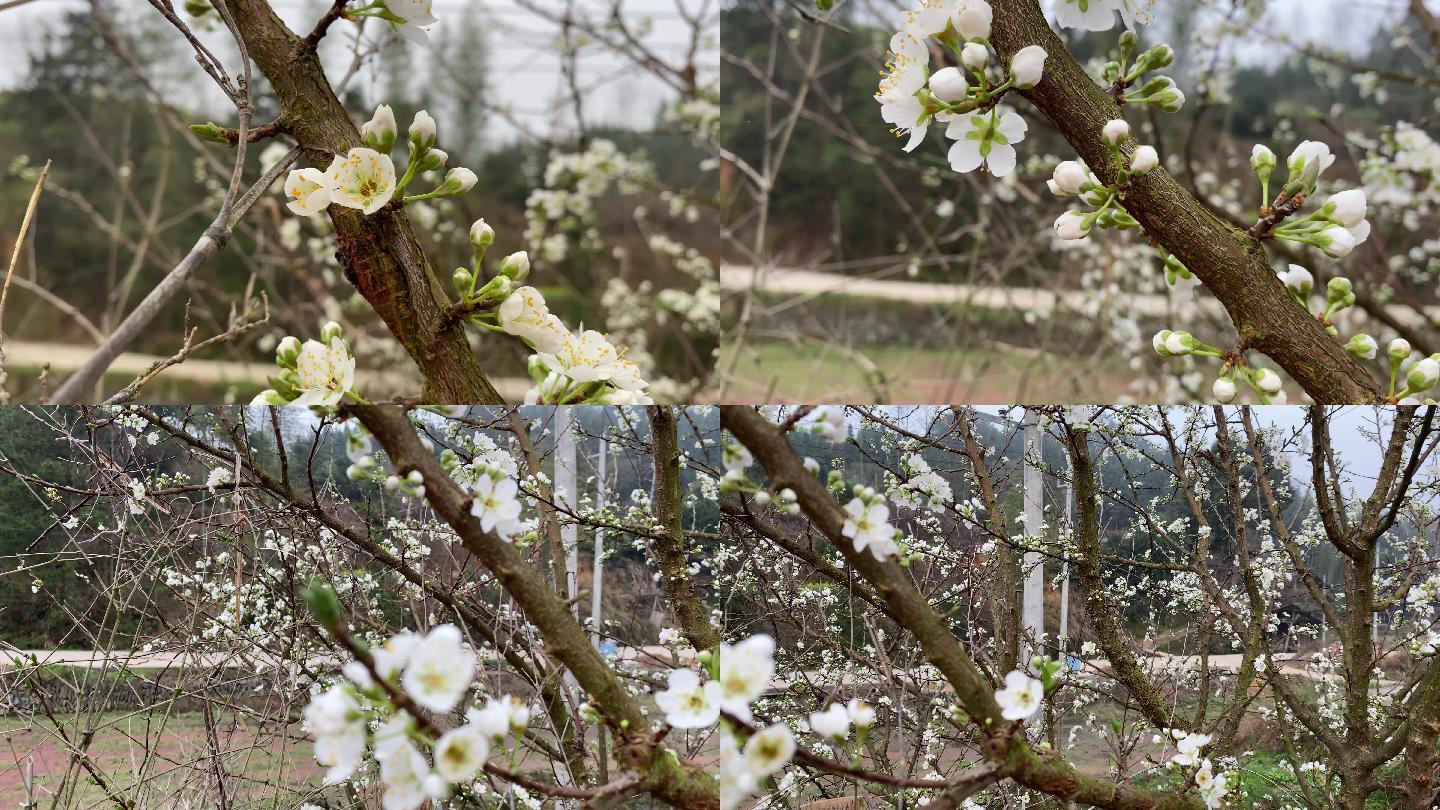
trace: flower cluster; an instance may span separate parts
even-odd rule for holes
[[[319,341],[311,339],[301,343],[296,337],[288,336],[277,345],[276,360],[281,372],[269,380],[273,387],[263,391],[252,400],[252,405],[287,405],[333,407],[346,400],[363,404],[364,400],[354,389],[356,361],[343,337],[343,329],[333,321],[322,326]]]
[[[315,216],[332,204],[360,210],[367,215],[380,211],[399,194],[405,202],[460,196],[473,188],[478,179],[473,171],[460,167],[450,169],[438,187],[424,194],[404,196],[403,192],[418,174],[442,170],[449,156],[435,147],[438,126],[424,109],[417,113],[409,129],[409,160],[404,174],[398,178],[390,154],[397,139],[397,124],[392,108],[379,104],[372,118],[359,128],[363,146],[352,148],[346,155],[337,155],[324,173],[316,168],[296,169],[289,173],[284,190],[291,200],[287,205],[292,212],[302,216]]]
[[[851,540],[857,552],[862,553],[868,549],[876,559],[883,560],[899,555],[900,548],[897,539],[901,534],[889,523],[889,508],[883,496],[870,487],[856,485],[853,491],[854,497],[843,507],[847,517],[842,527],[842,535]]]
[[[998,104],[1010,90],[1032,88],[1041,81],[1047,53],[1035,44],[1021,49],[1012,56],[1007,71],[990,70],[991,50],[989,42],[993,12],[986,0],[922,0],[922,5],[903,14],[900,30],[892,37],[886,71],[875,94],[883,118],[899,134],[908,134],[905,152],[915,149],[923,140],[932,121],[946,124],[945,136],[953,141],[948,157],[953,170],[966,173],[984,165],[997,177],[1012,173],[1016,164],[1015,144],[1024,139],[1028,125],[1019,115]],[[950,50],[958,66],[947,66],[930,73],[928,41],[932,39]]]
[[[1229,787],[1227,774],[1215,774],[1210,760],[1202,756],[1201,750],[1211,742],[1211,735],[1192,733],[1179,729],[1170,729],[1168,736],[1175,741],[1178,753],[1169,761],[1172,766],[1186,767],[1199,765],[1193,779],[1207,808],[1213,808],[1228,793]]]
[[[1174,60],[1174,51],[1169,45],[1162,43],[1142,52],[1131,61],[1140,42],[1138,35],[1132,31],[1126,31],[1119,39],[1116,58],[1105,63],[1101,69],[1101,79],[1109,85],[1110,93],[1123,105],[1150,104],[1167,113],[1177,113],[1183,106],[1186,99],[1172,78],[1162,75],[1152,77],[1141,84],[1140,80],[1150,73],[1170,66]]]
[[[305,729],[315,740],[315,759],[328,768],[326,784],[350,780],[369,750],[378,766],[387,810],[413,810],[432,800],[442,800],[473,782],[493,753],[506,744],[507,737],[523,735],[529,723],[529,709],[514,696],[491,698],[480,708],[469,708],[464,714],[465,722],[437,734],[431,719],[415,717],[412,706],[443,717],[455,712],[469,692],[477,663],[475,653],[466,646],[456,626],[442,623],[423,636],[407,631],[395,635],[381,647],[363,652],[342,668],[346,680],[313,697],[304,712]]]
[[[760,793],[763,783],[790,761],[795,751],[795,740],[789,728],[783,723],[773,724],[752,733],[731,723],[724,723],[720,743],[720,794],[722,810],[735,810],[749,797]],[[719,658],[720,706],[723,712],[747,724],[754,721],[750,705],[768,690],[775,675],[774,639],[761,633],[733,645],[721,643]]]
[[[894,480],[892,485],[887,490],[888,497],[899,505],[915,509],[941,510],[954,499],[950,484],[944,477],[932,470],[929,464],[919,452],[912,452],[901,458],[901,470],[908,478],[904,481]]]
[[[1139,224],[1121,205],[1124,187],[1132,177],[1148,173],[1159,164],[1158,152],[1150,145],[1138,145],[1128,158],[1124,152],[1125,143],[1131,136],[1131,127],[1122,119],[1115,119],[1103,126],[1102,137],[1109,147],[1113,159],[1121,166],[1112,185],[1106,186],[1079,160],[1065,161],[1057,166],[1047,184],[1052,193],[1063,198],[1075,197],[1093,209],[1086,212],[1068,210],[1055,221],[1055,231],[1062,240],[1075,240],[1087,237],[1094,227],[1122,230],[1139,228]]]
[[[1120,14],[1126,26],[1132,33],[1137,22],[1148,23],[1148,15],[1144,9],[1154,4],[1155,0],[1055,0],[1053,7],[1057,23],[1063,27],[1074,28],[1090,31],[1104,31],[1113,27],[1116,13]]]
[[[1350,189],[1331,195],[1321,207],[1303,218],[1292,220],[1284,219],[1297,211],[1315,191],[1321,174],[1336,161],[1327,144],[1317,141],[1304,141],[1295,148],[1287,162],[1287,180],[1275,200],[1267,205],[1271,175],[1276,165],[1276,156],[1268,147],[1258,144],[1252,149],[1251,164],[1261,184],[1261,216],[1266,223],[1262,235],[1314,246],[1333,259],[1344,258],[1369,237],[1371,229],[1367,216],[1367,202],[1364,190]],[[1269,219],[1280,224],[1268,224]]]

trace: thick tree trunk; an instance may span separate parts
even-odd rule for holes
[[[683,499],[676,413],[670,406],[650,406],[648,410],[651,432],[655,481],[654,493],[655,515],[662,528],[662,536],[655,538],[654,547],[668,604],[687,640],[698,651],[713,649],[720,643],[718,632],[710,621],[708,610],[695,595],[691,578],[683,526]]]
[[[1268,355],[1296,380],[1317,403],[1332,404],[1375,402],[1382,393],[1370,373],[1294,300],[1280,282],[1261,244],[1244,232],[1228,225],[1193,197],[1161,167],[1130,181],[1122,204],[1150,235],[1192,270],[1225,307],[1245,347]],[[1036,0],[996,0],[992,42],[1005,62],[1024,46],[1039,45],[1048,53],[1042,82],[1023,94],[1049,119],[1103,182],[1112,181],[1120,167],[1114,164],[1101,134],[1106,121],[1122,117],[1121,108],[1086,74],[1048,24]]]
[[[503,400],[487,379],[467,339],[462,325],[447,318],[449,298],[420,246],[404,211],[394,203],[372,215],[333,204],[328,211],[339,241],[337,256],[346,276],[380,316],[413,359],[423,376],[422,400],[435,404],[503,404]],[[229,0],[239,32],[254,61],[269,80],[283,107],[278,123],[305,149],[308,161],[323,170],[334,156],[361,145],[358,130],[335,94],[314,51],[279,19],[267,0]]]

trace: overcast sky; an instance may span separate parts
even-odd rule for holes
[[[569,127],[569,121],[559,120],[546,107],[561,87],[560,63],[551,44],[557,39],[557,29],[508,0],[435,0],[435,12],[441,21],[430,29],[435,33],[463,13],[483,14],[489,35],[492,100],[511,107],[527,129],[544,136]],[[668,87],[618,55],[592,47],[579,63],[579,74],[599,86],[587,93],[587,124],[615,124],[645,127],[652,123],[658,110],[675,95]],[[24,79],[37,33],[57,26],[66,11],[88,8],[87,0],[36,0],[12,10],[0,11],[0,88],[10,88]],[[688,42],[688,26],[675,10],[678,1],[687,9],[700,8],[701,0],[625,0],[626,17],[634,23],[647,16],[654,24],[644,42],[659,55],[679,61]],[[166,88],[198,112],[226,113],[229,104],[203,73],[191,63],[192,74]],[[309,31],[327,0],[270,0],[271,4],[296,31]],[[326,62],[333,78],[344,74],[349,38],[345,25],[331,30],[340,35]],[[486,126],[490,143],[512,141],[517,135],[515,127],[498,116]],[[145,0],[121,0],[117,7],[130,14],[156,14]],[[596,16],[609,6],[594,0],[578,0],[576,7],[581,12]],[[384,76],[368,70],[356,78],[359,87],[367,90]],[[207,44],[224,43],[229,35],[212,32],[203,36]],[[712,74],[719,64],[716,50],[707,55]],[[551,3],[563,8],[559,0],[538,0]]]

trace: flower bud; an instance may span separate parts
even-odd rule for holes
[[[276,351],[276,359],[279,366],[286,368],[294,368],[301,351],[301,343],[295,336],[286,336],[278,345]]]
[[[963,41],[988,40],[990,35],[993,11],[989,3],[976,0],[962,0],[956,8],[951,17],[951,24]]]
[[[413,147],[420,152],[426,151],[434,146],[437,136],[437,128],[435,120],[424,110],[417,112],[409,129],[409,140]]]
[[[334,321],[329,321],[321,328],[321,338],[322,342],[328,345],[335,339],[343,336],[343,331],[341,326]]]
[[[478,251],[482,251],[492,245],[495,239],[495,230],[483,219],[479,219],[472,226],[470,230],[470,240],[473,247]]]
[[[1397,338],[1388,343],[1387,352],[1392,362],[1400,362],[1407,358],[1412,352],[1411,344],[1406,340],[1402,338]]]
[[[1138,76],[1151,71],[1162,69],[1173,63],[1174,57],[1174,51],[1169,45],[1161,43],[1142,53],[1137,59],[1131,75]]]
[[[1256,144],[1252,149],[1250,164],[1262,183],[1268,180],[1276,164],[1276,156],[1269,148],[1261,144]]]
[[[1313,288],[1314,281],[1313,276],[1308,269],[1300,265],[1290,264],[1285,272],[1280,273],[1279,276],[1283,283],[1303,301],[1309,296]]]
[[[1336,309],[1342,309],[1354,304],[1354,296],[1351,281],[1346,277],[1334,277],[1327,285],[1327,306]]]
[[[1154,147],[1146,145],[1138,147],[1133,157],[1130,169],[1134,174],[1146,174],[1158,165],[1158,154]]]
[[[1265,368],[1259,370],[1254,379],[1256,387],[1267,394],[1277,394],[1281,389],[1283,384],[1281,378],[1271,369]]]
[[[455,196],[469,191],[479,181],[475,173],[467,168],[458,167],[450,170],[447,174],[441,189],[447,196]]]
[[[474,279],[473,275],[469,271],[464,268],[457,268],[452,275],[452,282],[456,290],[463,295],[469,292]]]
[[[1407,377],[1407,384],[1410,391],[1415,392],[1427,390],[1433,387],[1440,378],[1440,362],[1431,357],[1427,357],[1414,364]]]
[[[1324,214],[1347,229],[1354,228],[1360,224],[1366,217],[1367,211],[1366,193],[1360,189],[1350,189],[1333,195],[1327,200],[1322,210]]]
[[[1058,236],[1065,240],[1077,240],[1085,237],[1090,229],[1091,224],[1085,216],[1076,211],[1071,210],[1062,214],[1055,222],[1055,229]]]
[[[968,90],[968,83],[963,73],[957,67],[945,67],[935,72],[930,78],[928,83],[931,93],[938,99],[947,103],[954,103],[962,100],[966,97]]]
[[[212,122],[208,122],[204,124],[189,125],[189,128],[192,133],[202,140],[222,144],[229,144],[229,140],[224,129]]]
[[[1378,351],[1378,345],[1374,338],[1366,334],[1357,334],[1345,345],[1345,349],[1358,359],[1374,359]]]
[[[420,172],[426,172],[437,171],[443,168],[448,160],[448,154],[442,150],[432,148],[425,153],[424,157],[420,159],[418,166]]]
[[[1195,341],[1189,334],[1183,331],[1172,331],[1165,341],[1165,348],[1170,356],[1184,356],[1190,354],[1194,348]]]
[[[1131,131],[1130,125],[1122,119],[1115,119],[1108,122],[1104,127],[1102,133],[1105,141],[1111,145],[1116,145],[1122,141],[1130,135]]]
[[[1350,254],[1356,246],[1356,240],[1353,234],[1345,228],[1338,226],[1330,226],[1315,237],[1317,244],[1326,255],[1336,259],[1342,258]]]
[[[1229,377],[1221,377],[1216,379],[1212,387],[1212,392],[1215,398],[1222,404],[1228,404],[1234,401],[1238,392],[1235,384]]]
[[[1011,59],[1011,76],[1016,87],[1020,89],[1030,89],[1039,83],[1043,76],[1043,68],[1048,55],[1044,49],[1036,45],[1031,45],[1020,50]]]
[[[756,493],[755,493],[752,499],[755,505],[762,508],[768,506],[771,501],[771,495],[767,492],[761,491]]]
[[[361,126],[360,131],[362,142],[365,146],[384,154],[390,153],[397,138],[398,126],[392,108],[388,105],[381,104],[377,107],[374,114],[370,120]]]
[[[981,70],[988,64],[989,56],[988,48],[983,44],[976,42],[966,43],[962,50],[961,59],[966,68],[975,71]]]
[[[498,272],[516,282],[523,281],[528,275],[530,268],[530,261],[528,255],[525,251],[519,251],[509,255],[502,261]]]
[[[1080,194],[1090,182],[1090,173],[1081,162],[1073,161],[1064,161],[1057,165],[1048,184],[1052,192],[1059,196],[1072,196]]]
[[[274,389],[266,389],[261,392],[252,400],[251,405],[283,406],[288,404],[289,400]]]
[[[1171,88],[1158,94],[1154,97],[1154,101],[1160,109],[1164,112],[1173,114],[1179,111],[1183,106],[1186,99],[1185,94],[1177,88]]]

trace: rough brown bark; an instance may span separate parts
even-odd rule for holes
[[[654,498],[656,517],[663,530],[654,540],[654,548],[661,571],[661,583],[672,611],[684,636],[697,651],[711,650],[719,645],[719,633],[710,621],[709,612],[696,596],[690,575],[683,523],[683,496],[681,484],[680,454],[676,415],[671,406],[651,406],[647,409],[650,422],[655,480]]]
[[[426,500],[437,515],[454,529],[463,544],[493,575],[543,637],[549,654],[564,665],[617,733],[619,759],[627,768],[646,774],[639,788],[677,807],[712,809],[719,807],[718,784],[703,766],[683,764],[672,750],[654,741],[649,724],[637,703],[597,651],[559,594],[538,575],[515,546],[480,528],[479,520],[469,513],[470,497],[450,478],[432,452],[424,447],[402,408],[394,406],[359,406],[352,409],[388,454],[398,474],[418,471],[424,478]]]
[[[445,313],[450,303],[441,280],[435,275],[402,209],[393,204],[372,215],[333,204],[328,211],[338,238],[337,256],[347,277],[379,315],[414,360],[423,377],[422,400],[436,404],[500,404],[504,402],[482,370],[460,323],[450,320]],[[303,147],[312,166],[327,167],[333,156],[362,145],[357,128],[335,94],[311,45],[288,29],[266,0],[230,0],[229,5],[247,48],[281,101],[282,111],[276,123]]]
[[[1183,262],[1222,303],[1233,322],[1243,346],[1266,354],[1295,379],[1316,402],[1331,404],[1376,402],[1382,393],[1372,376],[1288,293],[1274,271],[1261,243],[1228,224],[1200,203],[1161,167],[1134,179],[1124,191],[1123,207],[1141,223],[1147,233]],[[1039,45],[1048,53],[1042,82],[1023,93],[1055,126],[1103,182],[1111,183],[1120,167],[1115,165],[1100,132],[1107,121],[1123,117],[1121,108],[1086,74],[1048,24],[1036,0],[996,0],[992,42],[1005,62],[1024,46]]]

